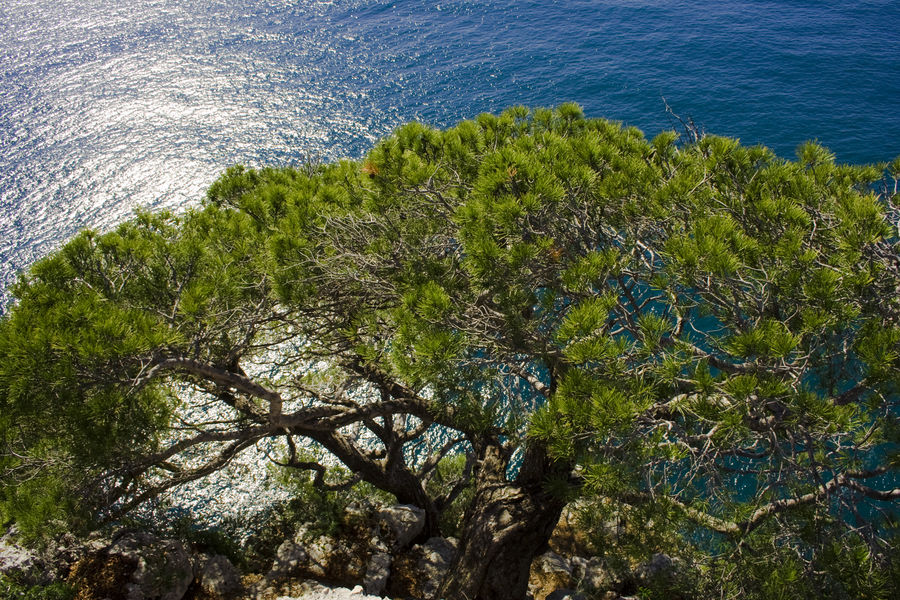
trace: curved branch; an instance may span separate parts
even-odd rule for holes
[[[277,423],[281,416],[283,402],[280,394],[265,387],[245,376],[222,368],[213,366],[196,360],[180,357],[161,359],[135,380],[135,387],[141,386],[162,371],[170,370],[181,371],[227,386],[250,396],[259,398],[269,402],[269,423]]]
[[[189,470],[176,471],[178,474],[156,485],[150,487],[124,503],[111,509],[99,522],[108,523],[125,514],[137,506],[157,496],[168,489],[199,479],[220,469],[230,462],[240,452],[254,444],[261,436],[236,441],[224,449],[216,457],[199,467]],[[125,491],[120,489],[120,496]],[[113,501],[118,499],[114,496]]]
[[[360,481],[363,477],[359,474],[356,474],[347,481],[337,484],[330,484],[325,482],[326,467],[314,461],[300,461],[293,458],[284,464],[273,459],[271,461],[280,466],[302,470],[310,470],[316,473],[314,477],[313,484],[317,489],[328,491],[342,491],[351,487]]]
[[[870,498],[883,501],[891,501],[900,499],[900,488],[882,491],[860,484],[856,479],[873,477],[886,471],[882,469],[867,471],[849,471],[837,476],[814,491],[798,496],[776,500],[757,508],[747,519],[739,522],[729,521],[690,506],[674,497],[666,497],[666,500],[683,512],[692,521],[711,530],[730,536],[739,536],[748,534],[763,524],[769,517],[816,501],[832,493],[842,487],[849,488]],[[650,493],[642,492],[623,495],[617,498],[627,504],[642,504],[656,500]]]

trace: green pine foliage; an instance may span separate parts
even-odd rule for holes
[[[67,585],[59,583],[44,585],[25,585],[17,582],[0,574],[0,596],[6,600],[70,600],[75,597],[75,591]]]
[[[362,161],[279,169],[230,168],[210,189],[205,204],[180,215],[142,213],[110,233],[85,232],[30,269],[13,289],[16,301],[0,322],[0,517],[31,524],[78,515],[81,523],[152,496],[153,479],[186,471],[147,457],[172,447],[174,415],[197,397],[231,406],[235,432],[264,426],[269,396],[236,380],[244,376],[286,399],[286,412],[325,402],[332,416],[358,400],[333,395],[368,385],[386,400],[415,395],[433,422],[477,449],[483,441],[502,440],[509,454],[537,445],[574,475],[546,479],[644,519],[651,512],[664,529],[634,547],[664,549],[691,558],[704,582],[723,581],[723,597],[740,597],[754,581],[754,597],[789,597],[827,585],[846,590],[834,597],[887,597],[897,560],[891,520],[896,520],[900,338],[897,165],[845,166],[815,142],[798,147],[796,162],[779,158],[766,148],[712,135],[686,142],[670,131],[648,141],[638,129],[584,116],[574,103],[551,109],[513,108],[441,131],[412,122],[377,144]],[[357,419],[388,447],[388,414],[378,413],[378,423]],[[438,479],[459,475],[463,463],[441,463]],[[284,436],[287,429],[272,428],[255,438]],[[323,438],[301,423],[295,435]],[[54,491],[35,503],[38,488]],[[389,460],[413,460],[396,451]]]

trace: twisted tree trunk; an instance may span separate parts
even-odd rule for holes
[[[544,480],[558,465],[553,465],[540,449],[528,451],[514,483],[505,478],[506,462],[502,457],[499,447],[491,446],[484,452],[477,470],[475,495],[465,516],[460,546],[455,560],[436,597],[446,600],[521,600],[526,595],[530,566],[534,557],[544,551],[565,504],[563,499],[554,497],[544,489]]]
[[[427,493],[420,479],[416,477],[402,460],[388,461],[386,465],[366,457],[351,443],[334,432],[316,432],[307,435],[321,444],[364,480],[382,490],[394,494],[400,504],[412,504],[425,510],[425,526],[422,532],[413,542],[421,543],[431,537],[440,535],[439,523],[440,513],[434,501]]]

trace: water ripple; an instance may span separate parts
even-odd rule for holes
[[[886,0],[838,1],[572,0],[550,2],[381,0],[281,1],[164,0],[124,3],[113,0],[17,0],[0,4],[0,290],[6,290],[17,272],[84,227],[106,229],[127,218],[136,207],[180,209],[197,202],[210,182],[229,164],[293,164],[315,156],[326,161],[360,154],[401,122],[416,118],[440,126],[512,104],[551,105],[567,100],[579,101],[589,114],[623,120],[652,133],[671,126],[660,97],[713,131],[765,144],[788,156],[798,143],[815,136],[849,162],[888,159],[900,153],[900,50],[893,27],[900,18],[900,4]]]

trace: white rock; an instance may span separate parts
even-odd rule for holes
[[[240,589],[240,576],[237,570],[225,556],[219,555],[213,555],[202,566],[199,574],[200,586],[203,592],[211,595],[222,596],[227,596]]]
[[[174,540],[160,540],[150,534],[126,534],[106,550],[112,555],[120,555],[136,560],[137,567],[129,582],[122,586],[128,591],[127,596],[129,600],[157,599],[162,600],[181,600],[193,580],[193,571],[188,553],[182,543]]]
[[[17,530],[15,524],[0,540],[0,574],[9,575],[29,575],[41,569],[42,565],[38,556],[34,553],[19,545],[16,540]]]
[[[383,552],[376,552],[370,557],[364,580],[364,587],[367,594],[379,594],[383,593],[386,587],[389,576],[392,559],[391,555]]]
[[[558,589],[547,596],[545,600],[586,600],[584,595],[572,589]]]
[[[405,547],[423,531],[425,524],[425,511],[412,505],[396,505],[378,510],[376,517],[383,532],[390,536],[393,548],[396,549]]]
[[[639,566],[636,570],[638,577],[645,580],[649,579],[666,578],[670,577],[674,574],[678,567],[677,561],[666,554],[662,553],[654,553],[650,560]]]
[[[609,587],[612,583],[612,578],[604,566],[601,558],[593,557],[589,559],[577,556],[572,556],[569,562],[572,566],[572,577],[578,584],[579,589],[586,589],[592,591],[600,591]]]
[[[535,558],[531,566],[528,588],[531,595],[537,600],[544,600],[558,589],[568,589],[572,584],[572,567],[564,558],[554,552],[550,551]]]
[[[272,575],[282,577],[292,574],[309,560],[309,556],[305,549],[298,542],[291,540],[286,540],[277,548],[274,562],[271,571]]]
[[[315,577],[326,577],[329,565],[332,560],[336,552],[335,540],[326,536],[321,536],[307,546],[308,562],[308,572]]]
[[[544,573],[553,573],[557,572],[572,575],[572,568],[566,559],[556,553],[549,551],[535,559],[536,566]]]
[[[418,555],[415,565],[415,573],[417,580],[417,588],[425,598],[432,598],[437,592],[439,587],[451,565],[456,551],[456,541],[451,538],[447,539],[438,537],[433,537],[428,539],[425,544],[414,546],[412,552]]]
[[[364,594],[360,586],[356,586],[353,590],[337,587],[331,587],[315,582],[310,581],[304,583],[304,587],[307,591],[303,592],[300,596],[279,596],[276,600],[389,600],[391,599]]]

